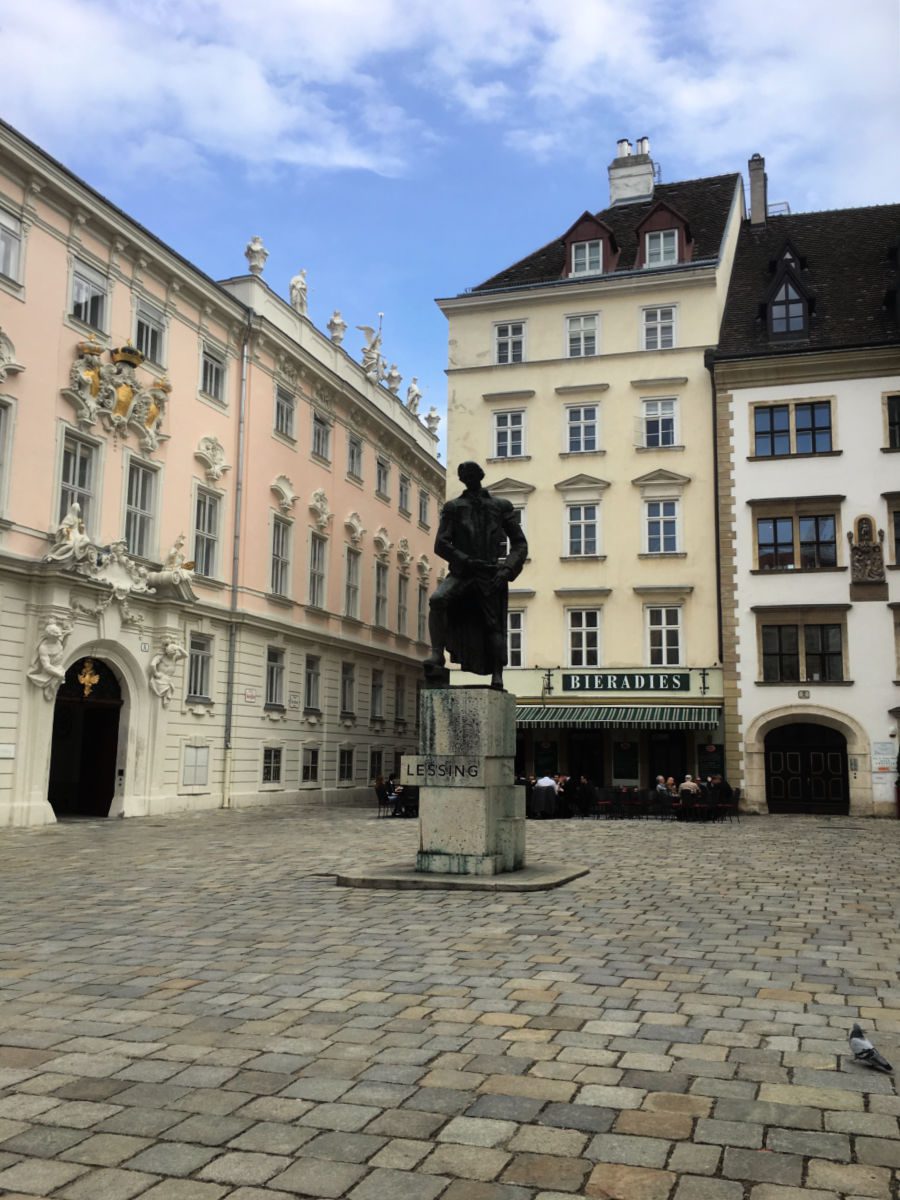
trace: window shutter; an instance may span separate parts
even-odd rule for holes
[[[644,426],[644,420],[642,415],[634,417],[633,436],[633,443],[635,447],[642,447],[645,445]]]

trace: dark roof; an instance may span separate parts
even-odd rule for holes
[[[770,354],[900,342],[897,301],[900,230],[900,204],[769,217],[765,225],[755,226],[745,221],[740,232],[716,358]],[[774,265],[788,241],[801,260],[795,277],[811,302],[807,337],[796,339],[770,339],[765,307],[775,280]]]
[[[693,260],[714,260],[718,257],[727,219],[740,178],[739,174],[728,174],[703,179],[656,185],[652,198],[646,201],[614,206],[593,214],[610,227],[621,250],[616,273],[634,269],[638,250],[637,228],[658,202],[664,201],[688,222],[694,242]],[[561,279],[565,264],[564,232],[551,242],[470,290],[476,292],[555,281]]]

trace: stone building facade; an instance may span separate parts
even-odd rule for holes
[[[321,802],[367,798],[370,781],[415,745],[416,693],[433,565],[433,528],[445,486],[433,416],[424,422],[385,376],[374,334],[363,366],[342,344],[347,324],[336,311],[326,335],[306,314],[305,274],[294,279],[288,304],[262,278],[266,252],[258,238],[247,244],[249,273],[220,283],[209,278],[8,126],[0,127],[0,631],[3,659],[0,699],[0,824],[39,824],[64,815],[132,815],[283,800]]]

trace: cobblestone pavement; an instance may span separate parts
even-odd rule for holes
[[[417,825],[345,810],[322,816],[281,809],[86,823],[4,833],[0,843],[0,980],[0,1195],[78,1200],[284,1200],[299,1196],[359,1200],[545,1200],[598,1196],[623,1200],[897,1200],[900,1102],[892,1079],[848,1061],[847,1030],[858,1019],[885,1055],[900,1065],[900,932],[895,901],[900,864],[900,823],[763,817],[715,826],[627,822],[530,823],[530,857],[589,863],[591,874],[558,891],[513,895],[342,890],[328,876],[335,868],[409,859],[416,849]]]

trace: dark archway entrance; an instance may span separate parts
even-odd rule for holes
[[[769,813],[847,815],[849,811],[849,795],[846,739],[842,733],[828,727],[811,723],[789,723],[769,732],[765,738],[766,797]]]
[[[107,664],[97,659],[83,657],[68,670],[55,702],[48,799],[57,818],[76,817],[104,817],[108,815],[115,789],[120,713],[123,701],[119,682]]]

